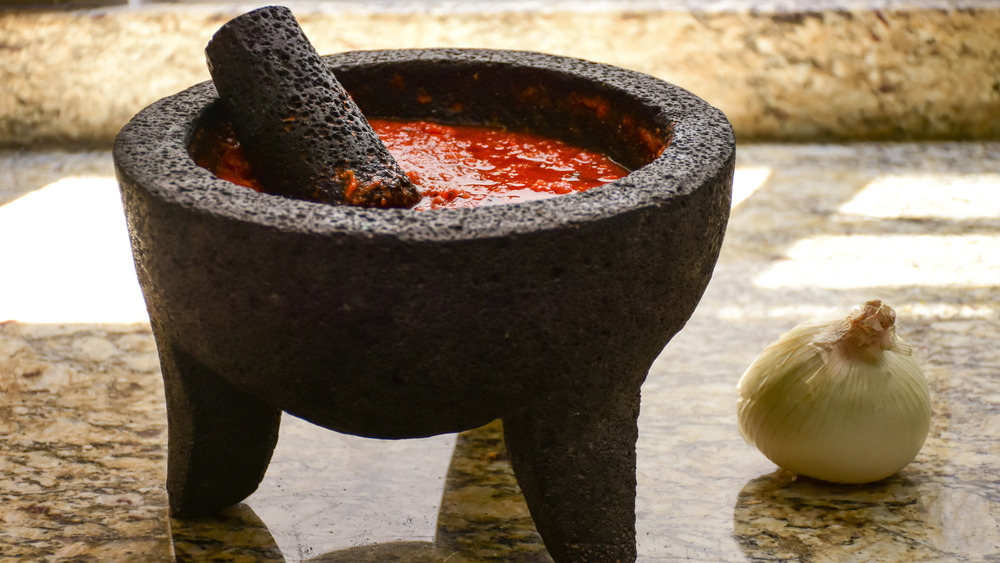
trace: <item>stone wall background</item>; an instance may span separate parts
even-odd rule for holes
[[[457,3],[376,2],[368,4],[343,0],[288,3],[321,54],[347,50],[441,46],[527,49],[579,57],[636,69],[674,82],[721,108],[733,123],[739,141],[798,141],[951,139],[1000,139],[1000,0],[935,2],[843,1],[765,3],[760,0],[707,1],[544,2],[540,0]],[[223,22],[255,6],[205,3],[151,4],[98,8],[27,9],[22,1],[0,11],[0,146],[107,145],[130,117],[149,103],[209,77],[204,60],[204,46]]]

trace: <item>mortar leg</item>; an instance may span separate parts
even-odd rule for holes
[[[167,486],[171,515],[183,518],[210,515],[228,506],[238,503],[254,492],[263,478],[277,440],[281,410],[243,392],[186,354],[171,346],[161,347],[160,360],[166,394],[168,414],[168,459]]]
[[[635,535],[636,453],[639,395],[637,391],[615,398],[607,398],[601,405],[590,406],[554,400],[539,401],[517,416],[504,419],[505,438],[512,466],[537,529],[554,560],[558,562],[619,562],[634,561],[636,557]]]

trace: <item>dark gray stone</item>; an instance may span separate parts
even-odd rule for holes
[[[212,84],[203,83],[151,105],[121,130],[113,153],[137,265],[161,359],[170,415],[168,482],[172,512],[179,517],[211,513],[253,492],[267,466],[281,409],[335,431],[381,438],[411,438],[470,429],[502,417],[512,464],[538,530],[556,561],[626,561],[635,559],[635,447],[641,385],[653,360],[693,312],[713,272],[728,217],[736,147],[726,116],[688,92],[650,76],[589,62],[526,52],[475,50],[407,50],[345,53],[325,58],[366,115],[502,124],[551,135],[606,152],[635,170],[623,179],[583,193],[518,204],[424,212],[325,205],[256,192],[218,179],[193,163],[187,148],[194,131],[222,118]]]
[[[231,123],[257,179],[267,192],[324,203],[343,203],[368,207],[413,207],[420,199],[419,193],[376,134],[352,99],[306,37],[289,9],[282,6],[266,6],[234,18],[221,27],[208,44],[206,52],[213,81]]]

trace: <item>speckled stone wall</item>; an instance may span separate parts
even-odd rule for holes
[[[691,1],[678,0],[542,2],[538,0],[483,2],[340,2],[288,3],[321,54],[360,49],[445,46],[528,49],[597,60],[649,73],[685,87],[725,111],[741,140],[952,139],[991,139],[1000,135],[1000,0],[878,1],[767,2],[763,0]],[[123,123],[146,104],[208,77],[203,50],[214,31],[227,20],[253,5],[209,4],[126,5],[92,10],[0,10],[0,145],[18,146],[57,143],[108,144]]]

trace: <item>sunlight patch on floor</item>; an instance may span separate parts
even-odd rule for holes
[[[864,223],[858,223],[859,234],[810,236],[793,243],[774,264],[754,279],[755,286],[766,288],[798,288],[809,287],[829,289],[924,286],[947,287],[993,286],[1000,277],[1000,235],[975,233],[971,234],[935,234],[932,230],[919,234],[864,234]],[[833,219],[855,220],[858,216],[878,222],[896,219],[913,220],[951,221],[960,227],[963,221],[1000,218],[1000,174],[926,174],[896,175],[888,174],[875,179],[839,208]]]
[[[828,289],[919,286],[960,287],[994,285],[1000,276],[1000,235],[867,235],[827,236],[808,237],[792,245],[781,260],[755,278],[754,284],[763,288],[799,288],[807,286]]]
[[[734,177],[732,199],[732,208],[736,207],[746,200],[765,184],[772,174],[772,170],[767,167],[740,167],[735,170]]]
[[[113,177],[65,177],[0,207],[0,261],[5,267],[0,279],[0,321],[9,320],[39,323],[122,323],[147,321],[148,317],[136,277],[118,186]]]
[[[880,218],[925,219],[947,219],[962,220],[1000,217],[1000,174],[974,174],[966,175],[944,174],[893,174],[882,176],[867,185],[838,210],[843,214]]]

